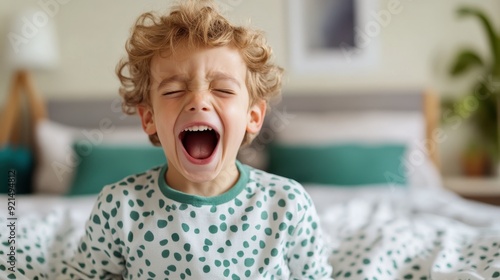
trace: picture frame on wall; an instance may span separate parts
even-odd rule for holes
[[[377,64],[379,59],[379,39],[381,31],[384,26],[376,20],[378,0],[288,0],[289,10],[290,63],[292,71],[301,74],[311,74],[329,72],[344,72],[369,70],[374,68]]]

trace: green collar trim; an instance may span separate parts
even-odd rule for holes
[[[195,206],[210,205],[219,205],[230,201],[236,197],[244,188],[247,184],[249,179],[249,170],[247,166],[242,164],[238,161],[236,161],[236,165],[240,173],[238,181],[229,190],[222,194],[215,196],[210,197],[206,197],[195,195],[188,194],[174,189],[167,184],[165,179],[165,175],[168,169],[168,164],[165,164],[160,171],[158,181],[160,190],[166,197],[181,203],[185,203],[190,204]]]

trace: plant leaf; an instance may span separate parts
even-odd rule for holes
[[[484,64],[482,60],[477,53],[472,50],[468,49],[461,51],[455,59],[455,60],[450,70],[450,74],[453,76],[457,76],[462,74],[470,69],[475,66],[483,66]]]
[[[492,55],[494,59],[494,64],[493,68],[497,75],[500,75],[500,59],[500,42],[499,37],[500,37],[494,28],[491,22],[484,12],[476,8],[472,7],[463,7],[457,10],[458,15],[462,17],[471,16],[476,17],[480,22],[484,28],[491,48]]]

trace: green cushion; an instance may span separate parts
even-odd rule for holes
[[[143,172],[153,167],[165,164],[166,160],[163,150],[160,148],[151,146],[131,145],[127,146],[105,145],[99,145],[89,146],[76,144],[74,149],[81,161],[77,167],[75,177],[69,195],[96,194],[106,185],[116,182],[127,176]]]
[[[390,184],[402,186],[406,185],[407,177],[403,162],[406,149],[405,145],[395,144],[373,145],[351,144],[341,144],[325,146],[298,146],[271,144],[269,150],[269,172],[294,179],[302,183],[311,183],[344,186],[350,186],[374,184]]]
[[[17,194],[23,194],[30,193],[31,189],[31,182],[34,166],[34,162],[32,153],[28,148],[5,146],[0,149],[0,193],[8,193],[9,189],[9,185],[8,183],[11,178],[15,176],[15,184],[12,186]]]

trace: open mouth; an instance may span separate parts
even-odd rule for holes
[[[204,125],[198,126],[192,126],[185,129],[180,133],[179,138],[181,141],[185,150],[192,158],[202,160],[210,157],[214,152],[217,146],[220,137],[219,133],[212,128],[208,126]]]

